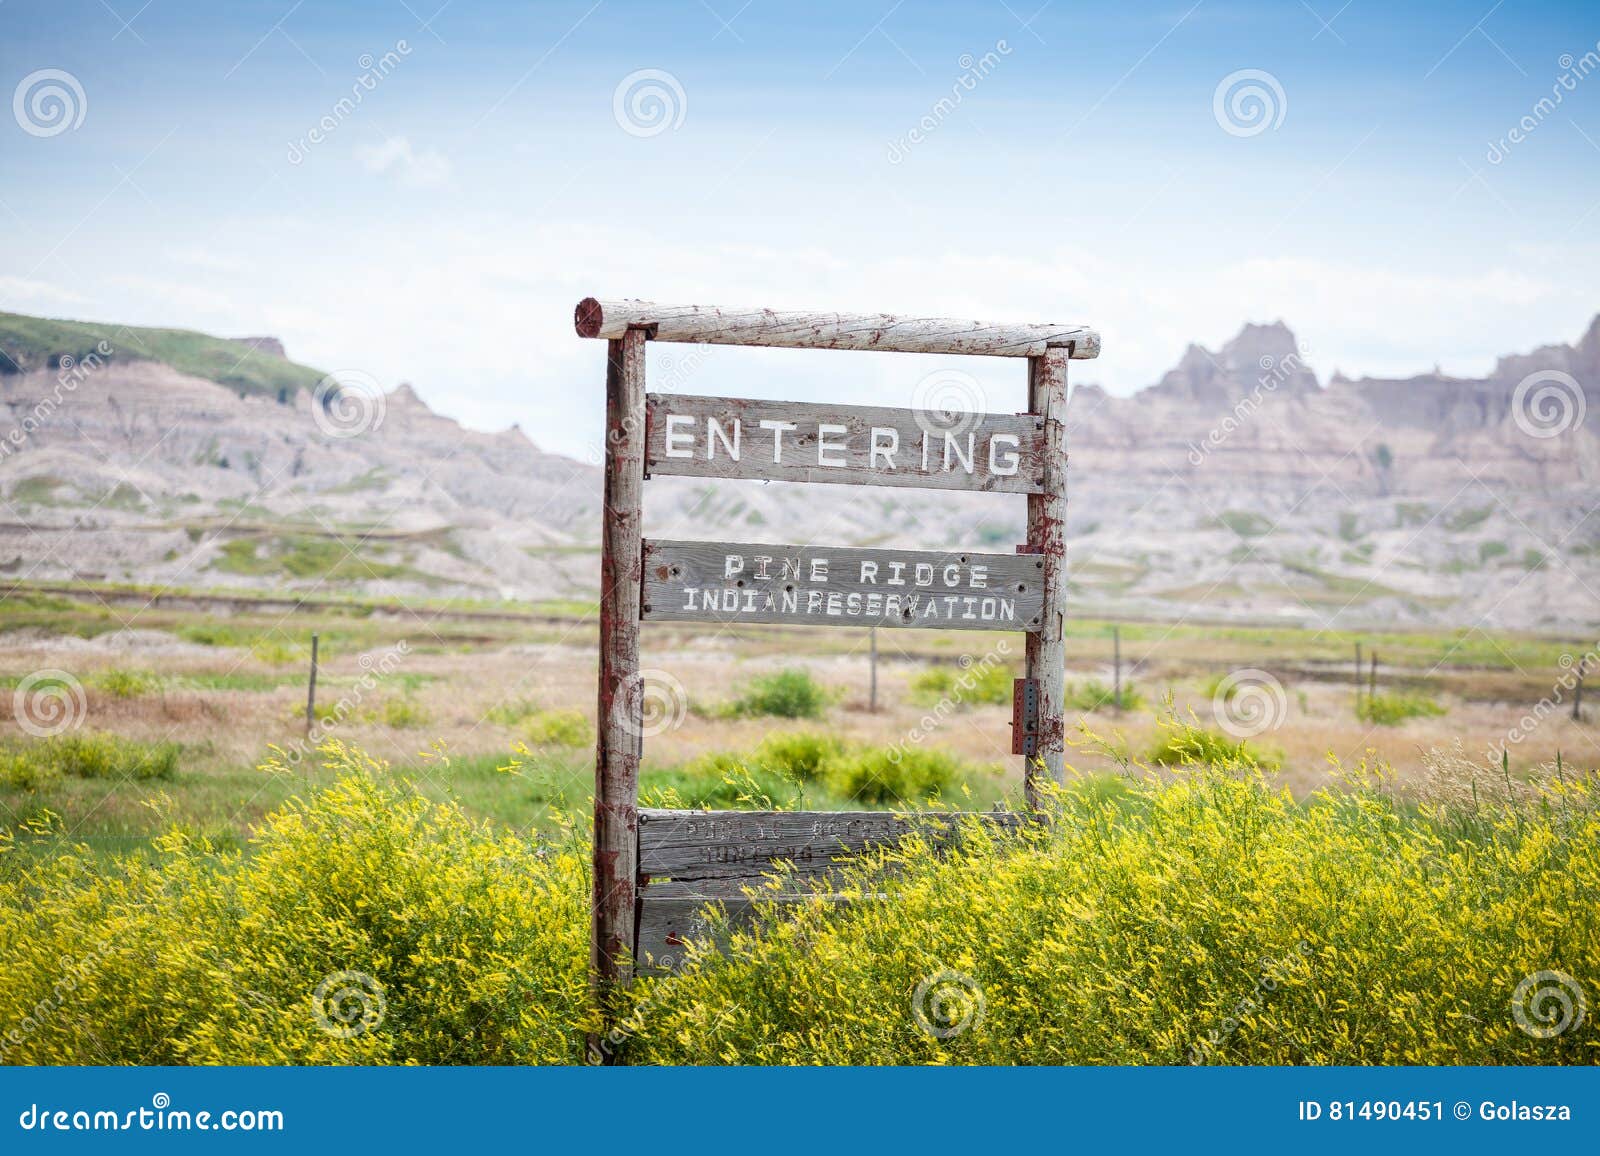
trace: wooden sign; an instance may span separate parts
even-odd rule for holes
[[[824,879],[836,858],[908,833],[903,818],[892,815],[673,815],[639,811],[638,780],[643,745],[640,618],[726,623],[763,622],[1026,631],[1024,699],[1021,712],[1024,796],[1030,813],[1043,807],[1043,782],[1064,772],[1066,418],[1068,361],[1098,356],[1099,334],[1081,325],[990,323],[947,318],[682,306],[586,298],[573,311],[577,335],[606,341],[604,499],[600,576],[599,663],[589,963],[597,1006],[606,1007],[636,960],[681,958],[682,940],[704,931],[701,908],[708,894],[749,909],[740,893],[779,860],[795,862],[801,878]],[[651,475],[904,486],[1026,494],[1028,552],[1016,555],[643,540],[641,530],[644,481]],[[1026,414],[989,414],[647,394],[645,348],[655,342],[1027,358]],[[617,1059],[592,1035],[589,1053],[601,1063]]]
[[[1044,596],[1044,561],[1040,556],[784,545],[645,540],[642,618],[652,620],[950,629],[1035,631],[1041,626]]]
[[[1048,483],[1044,421],[1029,413],[1008,415],[767,401],[650,393],[647,397],[646,474],[918,487],[1030,494],[1043,493]]]

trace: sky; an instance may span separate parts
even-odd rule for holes
[[[1572,3],[1195,2],[1139,3],[696,0],[686,3],[265,0],[0,0],[0,93],[13,99],[0,121],[0,310],[281,338],[297,362],[414,388],[432,407],[482,430],[518,423],[541,447],[579,455],[598,440],[604,349],[573,336],[571,308],[582,297],[1090,324],[1104,335],[1100,359],[1073,365],[1073,378],[1125,395],[1156,381],[1192,341],[1216,349],[1247,322],[1286,321],[1318,375],[1484,374],[1498,355],[1577,338],[1600,307],[1600,5]],[[904,405],[914,382],[939,363],[894,355],[653,348],[650,372],[682,391]],[[1021,367],[987,358],[971,369],[1000,410],[1023,408]]]

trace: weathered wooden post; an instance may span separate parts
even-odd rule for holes
[[[1043,491],[1027,495],[1027,552],[1043,558],[1043,604],[1039,629],[1025,636],[1025,677],[1037,683],[1038,736],[1037,754],[1024,763],[1024,799],[1031,810],[1041,805],[1041,776],[1047,774],[1055,783],[1064,781],[1065,615],[1065,539],[1067,450],[1065,432],[1068,360],[1072,355],[1071,347],[1052,346],[1028,360],[1029,408],[1044,435]]]
[[[1113,626],[1114,662],[1114,706],[1119,712],[1122,708],[1120,639],[1120,630],[1119,626]]]
[[[599,622],[599,663],[590,964],[599,1005],[608,1010],[614,985],[627,979],[626,962],[634,948],[638,821],[637,782],[643,735],[643,690],[639,678],[639,626],[642,580],[642,501],[645,428],[645,329],[629,328],[608,343],[606,386],[606,430]]]
[[[1370,669],[1368,685],[1368,701],[1370,705],[1375,699],[1377,694],[1378,653],[1374,649],[1370,656]]]
[[[1584,667],[1581,662],[1578,667],[1578,673],[1574,691],[1574,696],[1572,710],[1572,720],[1581,722],[1581,708],[1584,679]]]
[[[309,738],[312,733],[315,723],[315,697],[318,668],[318,634],[313,632],[311,636],[311,651],[305,723],[306,733]]]
[[[876,713],[878,709],[878,661],[877,628],[873,627],[869,630],[870,642],[870,674],[869,697],[869,713]]]
[[[1358,640],[1355,644],[1355,657],[1354,680],[1356,700],[1356,713],[1359,719],[1361,713],[1363,657],[1361,644]]]

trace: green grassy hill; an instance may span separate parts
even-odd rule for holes
[[[241,394],[260,394],[285,400],[301,388],[313,389],[325,374],[235,341],[185,330],[136,327],[57,320],[0,312],[0,375],[57,367],[66,356],[82,362],[104,344],[111,350],[108,360],[161,362],[181,372],[218,383]]]

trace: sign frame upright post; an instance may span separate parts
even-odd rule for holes
[[[594,813],[590,971],[600,1007],[608,1008],[616,987],[628,980],[628,963],[634,948],[637,911],[638,777],[643,741],[643,700],[639,666],[640,609],[642,584],[642,498],[644,481],[646,329],[631,328],[607,343],[606,420],[599,626],[599,663]]]
[[[1038,752],[1024,760],[1024,795],[1029,810],[1040,810],[1044,778],[1056,783],[1064,782],[1064,733],[1066,584],[1065,543],[1067,446],[1066,441],[1067,369],[1072,347],[1051,347],[1039,356],[1028,358],[1029,410],[1042,422],[1046,445],[1044,492],[1027,495],[1027,553],[1039,555],[1044,563],[1042,620],[1039,629],[1025,635],[1025,678],[1038,681]]]

